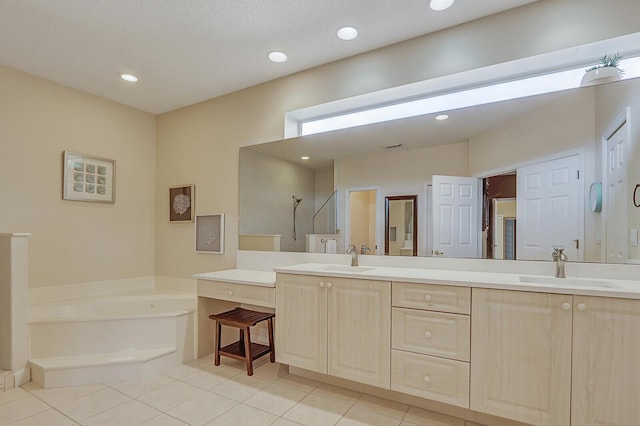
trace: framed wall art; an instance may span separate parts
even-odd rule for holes
[[[115,203],[115,161],[108,159],[93,156],[69,151],[63,151],[63,193],[62,195],[64,200],[97,202],[106,203]]]
[[[199,253],[223,254],[224,250],[224,214],[211,214],[209,215],[200,215],[196,216],[195,225],[195,251]]]
[[[187,222],[192,222],[194,218],[195,185],[182,185],[182,186],[169,187],[169,220],[172,223]]]

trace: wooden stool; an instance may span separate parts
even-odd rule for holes
[[[271,363],[275,363],[275,355],[273,335],[273,319],[276,314],[253,311],[238,307],[232,310],[218,314],[211,315],[208,317],[216,322],[215,346],[214,357],[214,365],[220,366],[220,355],[222,355],[240,360],[246,360],[247,372],[249,376],[253,376],[253,360],[269,353]],[[267,346],[251,342],[250,333],[250,327],[266,320],[268,321],[268,328],[269,346]],[[221,348],[221,326],[224,325],[239,328],[239,341]]]

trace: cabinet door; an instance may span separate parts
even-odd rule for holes
[[[473,289],[472,301],[471,386],[470,409],[485,413],[542,426],[564,426],[570,423],[572,316],[572,296],[566,295],[478,289]]]
[[[283,274],[278,274],[276,288],[276,319],[275,334],[276,360],[282,363],[326,374],[327,344],[327,318],[326,279],[320,277]]]
[[[390,385],[390,346],[391,286],[389,282],[350,279],[330,278],[327,290],[329,335],[328,374],[388,389]]]
[[[572,425],[577,426],[599,425],[622,426],[639,424],[640,414],[639,394],[640,390],[640,376],[638,369],[640,358],[640,301],[594,297],[574,296],[574,307],[573,391],[572,396]]]

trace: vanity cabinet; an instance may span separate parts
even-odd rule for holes
[[[396,282],[392,282],[392,318],[391,389],[397,391],[465,408],[469,408],[470,311],[470,288],[462,287]]]
[[[573,358],[572,426],[605,425],[637,425],[640,418],[640,406],[638,396],[640,392],[640,376],[638,372],[640,361],[640,300],[617,299],[600,297],[574,296],[574,335]]]
[[[474,288],[472,294],[471,386],[470,407],[473,410],[526,423],[543,426],[554,426],[569,425],[571,408],[572,306],[573,296],[567,295],[484,289]],[[583,426],[589,423],[573,423]]]
[[[278,273],[276,281],[276,358],[279,362],[309,370],[388,389],[390,385],[390,331],[391,309],[391,286],[390,282]]]

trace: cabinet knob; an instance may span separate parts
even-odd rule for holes
[[[230,296],[233,295],[233,291],[229,290],[228,293]]]
[[[569,311],[571,308],[571,304],[567,302],[563,302],[561,306],[563,311]]]
[[[325,284],[322,280],[319,285],[322,289],[323,288],[325,287]]]
[[[587,308],[585,304],[583,303],[578,303],[577,306],[578,311],[582,312],[586,310]]]
[[[326,286],[328,287],[326,288],[331,288],[332,287],[332,283],[331,282],[327,282]]]
[[[424,334],[425,338],[431,338],[432,334],[431,332],[427,330]]]
[[[432,296],[429,294],[428,294],[424,296],[425,300],[425,301],[429,302],[432,301]]]
[[[430,383],[431,381],[430,376],[426,375],[423,377],[423,381],[426,383]]]

